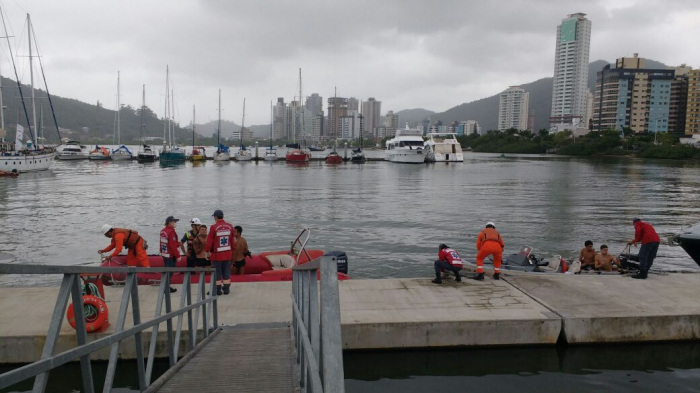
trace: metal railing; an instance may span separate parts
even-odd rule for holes
[[[344,392],[344,380],[338,282],[336,257],[325,256],[293,268],[293,280],[292,293],[293,315],[292,323],[297,357],[296,362],[299,372],[300,386],[303,391],[340,393]],[[320,270],[320,302],[319,299],[317,277]]]
[[[134,338],[140,392],[146,390],[150,384],[154,364],[158,329],[161,323],[166,323],[169,364],[170,368],[176,363],[181,339],[183,317],[187,316],[188,336],[187,343],[188,351],[192,351],[197,345],[197,330],[201,308],[203,338],[209,335],[209,321],[213,318],[213,330],[218,328],[217,300],[215,289],[215,280],[211,280],[209,293],[213,294],[207,298],[205,272],[214,272],[214,269],[192,268],[118,268],[0,264],[0,274],[61,274],[63,277],[47,333],[46,340],[40,360],[0,375],[0,390],[35,376],[33,392],[45,392],[50,371],[75,359],[80,358],[83,392],[94,393],[94,388],[90,354],[111,345],[103,392],[111,392],[117,364],[120,342],[130,337]],[[84,312],[80,274],[98,275],[105,274],[125,274],[126,276],[114,333],[103,337],[94,335],[95,339],[89,343]],[[146,322],[141,322],[138,282],[138,273],[161,273],[161,278],[154,318]],[[76,327],[77,347],[54,355],[68,304],[69,295],[71,295]],[[170,278],[172,273],[183,273],[184,277],[179,309],[173,312],[171,303]],[[152,328],[146,364],[145,364],[142,331]],[[191,279],[193,274],[198,274],[198,285],[196,302],[192,303]],[[132,306],[133,327],[125,327],[129,300]],[[173,320],[177,316],[177,326],[173,335]],[[163,300],[165,304],[165,314],[162,314]]]

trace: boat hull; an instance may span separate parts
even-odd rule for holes
[[[40,171],[49,169],[54,158],[54,152],[51,153],[16,156],[0,156],[0,170],[10,172],[15,169],[19,172],[25,172]]]
[[[184,152],[161,152],[160,157],[160,161],[163,162],[184,162],[186,159]]]
[[[439,153],[433,153],[433,162],[462,162],[464,161],[462,153],[445,153],[447,154]]]
[[[89,159],[92,160],[96,160],[101,161],[108,160],[112,159],[110,155],[107,155],[100,153],[91,154],[89,155]]]
[[[286,251],[273,251],[257,254],[246,258],[246,267],[244,275],[231,275],[231,282],[261,282],[292,281],[292,268],[274,269],[268,257],[273,256],[288,255],[294,259],[296,264],[303,264],[310,261],[304,253],[300,258]],[[160,281],[161,277],[160,273],[137,273],[137,285],[151,285]],[[126,273],[103,274],[102,280],[105,285],[113,285],[123,282],[126,277]],[[126,268],[126,255],[120,255],[108,261],[103,262],[101,267]],[[164,267],[163,258],[158,255],[148,255],[150,267]],[[171,284],[182,284],[184,280],[184,274],[176,274],[171,277]],[[313,260],[324,255],[323,250],[307,250]],[[186,257],[184,256],[177,260],[177,267],[183,268],[187,267]],[[338,272],[338,279],[345,280],[351,278],[346,274]],[[192,282],[198,282],[199,274],[192,274]],[[205,282],[210,282],[211,277],[208,272],[205,276]]]
[[[341,164],[342,162],[342,157],[336,154],[337,155],[331,155],[327,156],[325,161],[326,161],[327,164]]]
[[[157,159],[156,158],[155,154],[138,154],[137,158],[138,162],[153,162]]]
[[[127,154],[112,154],[111,159],[114,161],[122,161],[131,160],[132,158],[132,156]]]
[[[247,151],[243,154],[241,154],[241,152],[236,153],[236,155],[235,157],[237,161],[250,161],[253,159],[253,155],[248,151]]]
[[[230,154],[225,152],[218,152],[220,153],[215,153],[214,157],[214,161],[229,161],[230,159]]]
[[[386,151],[386,160],[390,162],[396,163],[419,164],[424,163],[425,157],[422,149],[417,150],[403,149],[395,149],[393,150]]]
[[[294,151],[287,153],[285,157],[286,161],[291,162],[308,162],[310,159],[311,154],[309,153],[297,150],[294,150]]]
[[[56,159],[65,160],[85,160],[90,158],[87,154],[83,153],[63,152],[61,152],[56,155]]]

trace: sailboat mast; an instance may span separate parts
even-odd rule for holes
[[[245,127],[245,110],[246,100],[244,96],[243,108],[242,123],[240,132],[240,136],[241,148],[243,145],[243,134]]]
[[[166,145],[167,139],[167,126],[168,100],[169,92],[168,94],[169,89],[168,84],[168,67],[166,64],[166,93],[165,98],[164,119],[164,123],[163,121],[164,128],[163,145]]]
[[[139,134],[142,145],[143,143],[143,136],[144,122],[143,124],[144,119],[145,99],[145,84],[143,84],[142,87],[142,104],[140,118],[140,132]]]
[[[193,105],[193,111],[192,130],[192,144],[193,150],[194,152],[195,140],[195,128],[196,110],[195,105]]]
[[[303,133],[304,123],[303,125],[304,119],[303,113],[302,96],[302,81],[301,68],[299,68],[299,105],[300,109],[299,114],[301,118],[300,119],[299,124],[301,127],[301,134],[300,134],[302,138],[301,144],[304,145],[304,140]]]
[[[219,148],[220,150],[220,143],[221,123],[221,89],[219,89],[218,106],[218,115],[217,136],[217,152]]]
[[[31,36],[32,30],[31,23],[31,19],[29,14],[27,14],[28,33],[29,53],[29,66],[30,70],[31,92],[32,111],[33,119],[33,124],[36,125],[37,121],[35,105],[35,97],[34,82],[33,67],[32,44],[32,40]],[[36,149],[38,145],[38,131],[35,136],[34,145]]]
[[[0,129],[5,129],[4,112],[2,92],[2,80],[1,71],[0,74]]]
[[[120,103],[120,71],[118,71],[117,90],[117,144],[121,146],[120,135],[120,108],[121,110]]]
[[[359,117],[360,125],[360,152],[363,146],[363,120],[362,109],[363,103],[361,100],[360,105],[360,113]]]
[[[271,114],[270,133],[270,150],[272,150],[273,144],[273,125],[274,121],[273,108],[273,103],[271,100]]]
[[[171,89],[171,99],[170,103],[171,107],[171,112],[170,130],[171,144],[175,144],[176,143],[175,136],[175,131],[174,114],[175,110],[174,101],[174,89]]]

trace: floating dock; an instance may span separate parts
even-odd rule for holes
[[[481,282],[465,279],[460,283],[445,278],[442,285],[431,284],[430,278],[359,280],[340,281],[339,286],[341,307],[342,341],[344,350],[363,350],[438,347],[537,345],[619,343],[688,340],[700,340],[700,274],[651,275],[648,280],[635,280],[625,276],[567,275],[509,276],[499,281],[488,278]],[[59,287],[13,287],[0,290],[0,363],[29,363],[40,358]],[[292,316],[290,293],[293,288],[291,282],[233,283],[232,294],[218,297],[218,324],[231,327],[255,323],[289,323]],[[155,311],[157,287],[140,286],[141,321],[152,319]],[[56,352],[76,346],[75,331],[64,321]],[[106,287],[106,296],[111,318],[117,318],[122,288]],[[161,324],[156,352],[160,356],[167,356],[165,324]],[[120,348],[120,358],[135,358],[133,341],[125,339]],[[93,354],[92,359],[107,359],[110,352],[108,348]],[[177,304],[182,291],[173,296],[173,302]],[[182,343],[187,339],[187,332],[183,332]],[[110,327],[106,333],[112,333],[115,327]]]

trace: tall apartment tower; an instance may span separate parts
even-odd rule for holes
[[[359,101],[358,99],[354,97],[350,97],[349,99],[348,97],[348,111],[359,111]]]
[[[313,117],[323,112],[323,100],[321,96],[320,97],[318,93],[314,93],[307,97],[306,96],[305,107],[305,111],[309,111]]]
[[[529,93],[524,91],[520,86],[512,86],[500,94],[499,101],[498,130],[503,131],[513,128],[517,130],[528,130],[529,106]]]
[[[591,31],[591,21],[587,19],[585,13],[576,13],[568,15],[557,28],[556,45],[552,97],[552,103],[550,123],[554,131],[576,123],[584,127],[588,126],[587,112],[589,55]]]
[[[376,132],[376,128],[383,126],[380,122],[381,105],[381,101],[377,101],[372,96],[367,100],[362,103],[362,112],[364,119],[364,131],[368,135],[372,135],[377,136]]]
[[[700,69],[689,71],[688,75],[687,106],[685,128],[685,134],[687,135],[700,134]]]
[[[285,139],[287,136],[286,129],[287,131],[287,107],[284,101],[284,98],[279,97],[277,102],[273,109],[273,133],[275,139]]]
[[[342,137],[341,132],[341,127],[340,118],[348,115],[348,99],[340,97],[331,97],[327,99],[328,105],[328,121],[326,122],[324,136],[327,140],[334,140]]]

